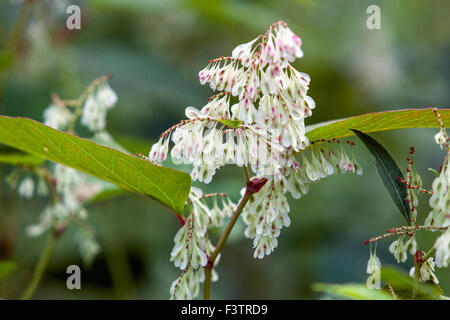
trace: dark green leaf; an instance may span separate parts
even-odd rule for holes
[[[403,175],[393,159],[381,144],[379,144],[376,140],[365,134],[357,130],[351,129],[361,140],[366,146],[371,154],[375,157],[377,170],[382,181],[389,193],[395,204],[408,222],[410,218],[410,209],[407,200],[407,189],[405,184],[399,181],[399,178],[403,178]]]

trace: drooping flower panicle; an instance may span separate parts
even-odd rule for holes
[[[286,193],[290,192],[297,199],[308,193],[310,184],[337,173],[362,173],[362,169],[353,157],[349,157],[342,147],[337,150],[330,147],[321,148],[311,143],[306,135],[305,119],[311,116],[316,104],[307,94],[311,78],[306,74],[298,71],[290,64],[303,56],[301,39],[290,30],[285,22],[277,21],[262,35],[249,42],[237,46],[230,56],[210,60],[207,66],[199,72],[200,83],[220,92],[209,98],[205,106],[198,108],[190,106],[185,109],[186,119],[164,131],[149,152],[149,161],[165,161],[170,153],[173,162],[193,165],[191,173],[192,180],[207,183],[211,182],[214,175],[223,165],[232,164],[250,169],[257,179],[264,179],[268,182],[257,192],[253,194],[242,211],[243,220],[247,225],[244,236],[253,239],[254,257],[261,258],[271,253],[277,247],[280,230],[290,225],[289,206]],[[196,201],[194,188],[190,194],[193,211],[186,218],[186,223],[175,236],[175,246],[171,256],[176,266],[184,270],[184,274],[171,288],[171,297],[195,296],[191,292],[197,292],[187,279],[202,278],[193,276],[193,272],[207,263],[209,240],[204,238],[209,221],[214,221],[211,210]],[[310,149],[309,155],[303,155],[301,160],[297,160],[297,154]],[[174,293],[184,284],[181,296]]]

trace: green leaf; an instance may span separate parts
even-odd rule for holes
[[[391,130],[411,128],[439,128],[440,126],[436,119],[435,115],[431,108],[423,109],[409,109],[389,111],[378,112],[360,115],[343,119],[330,121],[312,125],[307,127],[307,135],[310,141],[315,141],[337,139],[353,135],[350,129],[355,129],[367,133]],[[450,109],[437,109],[445,125],[450,125]]]
[[[432,168],[428,168],[428,170],[432,172],[438,179],[440,175],[440,173],[436,171],[436,170]]]
[[[344,298],[348,298],[358,300],[394,300],[393,296],[389,293],[383,290],[372,289],[368,289],[366,285],[362,284],[350,284],[334,285],[328,284],[318,283],[313,285],[312,289],[316,291],[323,292],[333,295],[339,296]]]
[[[4,280],[5,279],[11,275],[16,269],[16,265],[14,262],[10,261],[2,260],[4,261],[0,261],[0,281]]]
[[[222,119],[219,118],[219,122],[220,122],[225,125],[233,129],[235,129],[239,127],[242,123],[242,121],[240,120]]]
[[[390,283],[398,297],[402,299],[411,299],[414,285],[414,279],[397,268],[385,268],[387,267],[381,269],[381,279],[382,281]],[[424,283],[420,282],[418,287],[416,299],[423,300],[436,299],[440,299],[443,292],[441,288],[437,285],[431,282]]]
[[[37,167],[42,164],[45,160],[45,159],[30,154],[19,152],[8,152],[6,153],[0,152],[0,163],[3,163],[11,165],[22,165],[26,166]]]
[[[85,139],[53,129],[33,120],[24,118],[0,116],[0,142],[37,156],[69,166],[125,188],[153,198],[177,212],[181,212],[189,193],[191,180],[189,175],[172,169],[154,165],[137,157],[127,155],[117,150],[102,146]]]
[[[398,178],[403,178],[401,171],[398,167],[393,159],[381,144],[379,144],[376,140],[365,134],[357,130],[351,129],[361,140],[365,144],[369,151],[376,159],[376,167],[380,177],[384,185],[388,191],[393,201],[407,221],[409,223],[410,215],[410,209],[407,200],[407,190],[406,185],[398,180]]]

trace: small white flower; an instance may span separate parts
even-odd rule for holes
[[[434,272],[435,263],[433,258],[429,258],[421,265],[420,269],[419,280],[422,281],[431,281],[435,283],[435,284],[439,284],[439,281],[435,275]],[[410,276],[413,277],[415,276],[415,267],[410,268]]]
[[[91,94],[88,97],[85,102],[81,119],[81,123],[85,126],[90,130],[95,132],[96,131],[100,131],[104,129],[106,125],[106,110],[107,110],[105,106],[99,102],[96,96]]]
[[[95,91],[90,93],[85,102],[83,108],[81,123],[85,126],[91,131],[96,132],[104,130],[106,126],[106,119],[107,111],[114,107],[118,99],[117,95],[111,88],[107,83],[103,83]]]
[[[370,258],[369,258],[366,271],[369,276],[366,282],[367,287],[370,289],[381,289],[381,281],[380,283],[381,275],[381,263],[379,259],[376,255],[376,254],[371,252],[370,254]]]
[[[409,251],[411,255],[414,255],[416,253],[417,249],[417,243],[415,237],[412,237],[406,241],[404,245],[404,250]]]
[[[271,236],[263,236],[259,235],[254,239],[253,246],[255,249],[254,254],[254,258],[258,258],[261,259],[266,255],[270,255],[270,253],[278,246],[278,242],[277,239]]]
[[[398,263],[403,262],[405,262],[407,258],[406,250],[404,245],[403,242],[403,237],[401,236],[400,238],[391,243],[391,244],[389,248],[390,253],[392,253],[396,259]]]
[[[101,247],[95,239],[93,233],[82,229],[80,229],[75,238],[78,244],[82,259],[85,264],[90,265],[94,259],[98,254],[101,250]]]
[[[64,130],[68,125],[70,121],[72,116],[69,112],[59,107],[54,105],[50,105],[49,107],[45,109],[43,116],[44,116],[44,124],[55,129],[60,130]]]
[[[434,136],[434,138],[436,142],[436,144],[440,145],[441,150],[443,149],[443,145],[445,144],[447,140],[447,136],[445,130],[441,128],[439,132]]]
[[[31,199],[33,195],[34,191],[34,187],[35,185],[33,180],[30,176],[26,176],[21,182],[18,189],[18,194],[27,199]]]
[[[118,99],[117,95],[112,89],[109,85],[108,83],[102,83],[104,84],[100,85],[97,91],[97,101],[101,104],[105,106],[108,110],[110,109],[117,103]]]
[[[49,191],[48,185],[44,178],[43,179],[40,175],[38,179],[37,190],[37,194],[41,196],[45,196],[48,195]]]
[[[250,59],[252,55],[252,49],[251,51],[253,44],[260,38],[258,37],[253,40],[247,43],[238,45],[232,52],[232,57],[235,59],[239,59],[243,62],[241,63],[245,66],[248,66]]]
[[[436,248],[435,258],[436,266],[440,268],[448,267],[450,259],[450,229],[447,229],[436,241],[434,245],[434,248]]]

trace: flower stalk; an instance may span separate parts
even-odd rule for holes
[[[203,295],[204,300],[210,300],[211,280],[211,275],[213,266],[215,261],[217,257],[221,252],[235,224],[241,213],[248,201],[254,193],[256,193],[266,184],[268,180],[264,178],[261,179],[255,178],[248,181],[247,184],[245,193],[236,209],[219,241],[214,251],[210,257],[209,256],[208,262],[205,268],[204,297]],[[247,178],[248,171],[246,167],[243,172],[247,172],[246,177]]]
[[[52,232],[48,239],[47,243],[39,259],[39,261],[34,271],[32,280],[31,281],[21,296],[21,300],[30,300],[33,296],[36,290],[40,283],[49,263],[55,247],[56,241],[60,234],[57,232]]]

